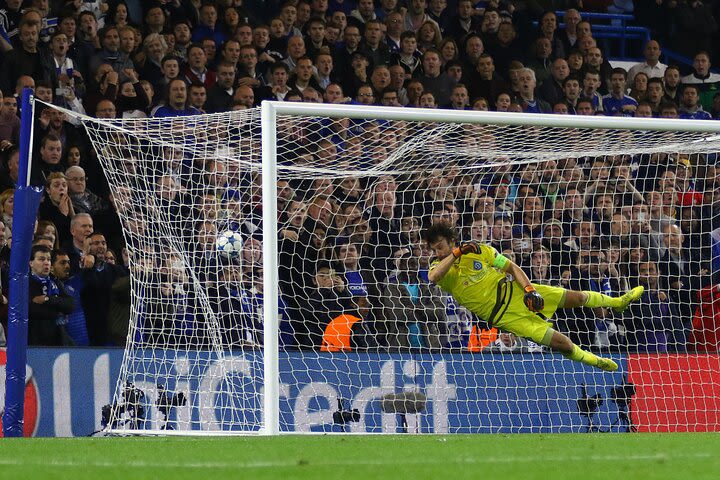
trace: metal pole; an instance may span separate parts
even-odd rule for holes
[[[279,392],[278,297],[279,293],[278,282],[278,249],[277,200],[277,161],[276,113],[273,105],[263,101],[261,109],[262,147],[262,193],[263,215],[263,265],[264,269],[263,290],[264,378],[264,420],[263,433],[276,436],[279,432]]]

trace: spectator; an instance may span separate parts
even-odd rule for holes
[[[526,66],[535,72],[537,82],[541,84],[549,78],[551,74],[551,66],[553,59],[551,56],[552,52],[551,47],[551,42],[547,37],[540,36],[534,42],[526,61]]]
[[[697,305],[697,292],[708,283],[708,269],[701,263],[691,261],[690,253],[683,248],[684,236],[681,230],[676,224],[666,223],[662,228],[663,242],[667,250],[659,261],[661,277],[660,285],[669,292],[669,300],[676,310],[677,315],[671,329],[672,334],[668,341],[670,351],[686,352],[687,336],[691,328],[691,321]]]
[[[164,75],[163,68],[163,60],[168,53],[168,46],[163,36],[158,34],[149,34],[143,41],[143,61],[139,66],[139,77],[150,82],[152,85],[162,85]]]
[[[258,69],[258,57],[256,48],[251,45],[245,45],[240,47],[237,77],[237,86],[248,86],[255,88],[266,84],[264,73]],[[233,62],[233,57],[225,61]]]
[[[333,59],[329,52],[323,50],[318,53],[315,62],[315,67],[317,71],[317,75],[318,85],[324,90],[326,90],[328,86],[336,80],[336,76],[333,71]],[[388,75],[388,84],[389,82],[389,72]]]
[[[628,331],[628,345],[634,350],[641,352],[660,352],[664,353],[668,351],[668,339],[672,337],[673,317],[674,313],[666,292],[662,290],[659,281],[659,271],[655,262],[643,261],[638,266],[638,283],[646,288],[641,301],[630,307],[624,323]]]
[[[704,111],[702,105],[699,105],[698,85],[693,84],[688,84],[683,87],[681,96],[680,105],[679,117],[683,119],[693,119],[708,120],[712,119],[711,115],[708,112]]]
[[[224,32],[217,23],[218,19],[218,13],[217,6],[212,3],[204,3],[199,10],[199,20],[198,24],[194,29],[192,35],[192,41],[197,42],[207,38],[213,39],[217,45],[221,45],[227,38]]]
[[[613,315],[608,308],[583,308],[570,312],[567,316],[568,320],[574,319],[574,323],[578,329],[572,333],[577,334],[579,339],[599,349],[616,348],[625,344],[625,340],[613,319]],[[576,268],[573,272],[570,282],[573,289],[577,287],[606,294],[613,294],[612,286],[608,274],[607,255],[596,246],[588,250],[580,251]]]
[[[62,284],[51,277],[51,250],[47,247],[38,245],[31,248],[29,291],[30,305],[28,320],[28,344],[32,346],[67,346],[72,345],[72,341],[67,332],[67,315],[74,311],[73,299],[66,292]]]
[[[443,108],[447,108],[457,110],[462,110],[469,109],[469,98],[467,88],[464,84],[457,84],[452,88],[451,98],[451,103]]]
[[[662,54],[659,43],[655,40],[649,40],[645,45],[643,53],[645,61],[632,66],[627,73],[627,81],[629,84],[633,84],[635,76],[638,72],[642,72],[650,79],[658,77],[661,78],[664,76],[667,66],[659,61],[659,59]]]
[[[419,267],[418,260],[408,248],[402,248],[393,253],[397,268],[396,273],[386,280],[381,298],[383,309],[381,319],[376,320],[380,344],[385,345],[392,350],[411,347],[437,349],[446,344],[447,327],[444,316],[444,306],[441,300],[442,294],[435,286],[423,281],[419,278]]]
[[[80,297],[80,291],[83,287],[79,276],[71,276],[71,272],[70,259],[67,253],[62,250],[53,250],[52,255],[52,265],[51,270],[52,276],[58,285],[63,287],[65,291],[72,299],[73,309],[67,316],[67,322],[64,326],[73,346],[89,346],[89,341],[86,321]]]
[[[538,38],[544,38],[548,40],[548,46],[543,45],[542,49],[549,47],[549,53],[546,57],[552,57],[552,59],[565,57],[564,45],[557,29],[557,17],[555,13],[551,11],[545,11],[540,19],[540,29]],[[536,51],[538,47],[537,39],[536,41]]]
[[[75,213],[87,213],[96,218],[109,213],[110,205],[104,200],[86,188],[86,175],[83,168],[78,166],[73,166],[68,168],[65,172],[66,179],[68,183],[68,191]]]
[[[189,47],[187,64],[184,70],[184,80],[188,83],[200,83],[209,88],[216,82],[216,75],[214,71],[208,69],[208,65],[209,61],[206,53],[202,46],[195,44]]]
[[[407,6],[407,11],[405,15],[405,19],[404,30],[419,32],[424,24],[428,22],[432,22],[437,26],[434,20],[432,20],[426,11],[427,5],[426,0],[411,0]]]
[[[663,99],[668,102],[674,103],[679,106],[678,88],[681,80],[679,67],[670,64],[665,71],[665,74],[663,78],[664,94]]]
[[[67,36],[60,31],[56,31],[51,38],[49,54],[43,56],[43,63],[44,73],[43,78],[50,80],[54,88],[62,90],[63,92],[67,89],[72,89],[76,97],[83,97],[85,92],[85,85],[81,74],[79,70],[75,69],[75,65],[72,59],[68,57],[69,47]]]
[[[593,112],[603,112],[604,109],[602,101],[602,97],[598,90],[600,87],[600,75],[598,71],[593,69],[587,69],[584,74],[582,82],[582,86],[581,97],[584,99],[590,100]]]
[[[128,80],[121,83],[119,93],[116,98],[115,104],[116,108],[116,115],[120,114],[121,118],[147,118],[146,112],[152,104],[152,96],[148,95],[137,75],[135,71],[127,71]]]
[[[228,62],[223,62],[218,66],[217,75],[217,83],[211,87],[207,94],[206,111],[209,113],[228,111],[231,107],[234,90],[233,85],[236,73],[236,69],[234,65]]]
[[[556,58],[552,63],[550,70],[550,76],[542,83],[538,89],[538,96],[549,104],[554,105],[562,101],[564,96],[563,86],[563,82],[568,76],[570,72],[567,61],[563,58]]]
[[[497,99],[500,94],[510,92],[510,87],[500,75],[496,72],[493,58],[487,54],[482,54],[478,60],[476,70],[467,73],[465,79],[461,82],[467,86],[469,97],[472,98],[482,97],[488,99]]]
[[[0,194],[0,208],[2,209],[2,213],[3,231],[5,227],[11,230],[13,225],[14,192],[14,187],[9,189],[5,190]]]
[[[432,93],[436,104],[443,105],[450,103],[450,95],[456,81],[448,76],[447,73],[442,73],[440,69],[441,65],[439,52],[434,49],[430,49],[423,54],[422,61],[423,74],[417,78],[422,83],[424,91]],[[423,0],[414,0],[424,2]]]
[[[86,213],[80,213],[73,216],[70,222],[70,239],[64,241],[61,245],[62,249],[68,254],[70,260],[71,274],[74,277],[80,270],[80,265],[81,257],[84,255],[85,241],[94,230],[94,223],[92,217]]]
[[[519,81],[519,89],[517,101],[521,105],[523,112],[530,113],[551,113],[552,109],[548,103],[543,100],[536,98],[535,93],[536,83],[535,74],[533,70],[529,68],[524,68],[520,70]]]
[[[650,106],[654,116],[658,116],[659,114],[660,106],[663,102],[667,102],[663,98],[664,92],[662,79],[658,78],[651,78],[648,82],[646,93],[646,101]]]
[[[382,22],[378,20],[368,20],[365,25],[365,29],[363,39],[360,44],[359,48],[368,58],[372,67],[383,65],[386,66],[389,64],[391,56],[390,51],[386,43],[382,42]]]
[[[37,79],[44,79],[44,70],[42,64],[42,57],[38,48],[39,36],[39,25],[25,21],[20,23],[19,30],[19,39],[20,43],[19,47],[13,49],[5,55],[3,62],[3,70],[0,85],[3,91],[9,91],[16,82],[20,76],[27,75]]]
[[[158,117],[173,117],[180,116],[197,115],[201,113],[197,108],[188,105],[187,90],[186,83],[180,79],[175,79],[168,84],[167,93],[167,103],[159,107],[155,112],[153,116]]]
[[[384,17],[385,31],[384,41],[387,46],[390,53],[394,55],[401,49],[401,37],[403,30],[404,15],[400,12],[396,11],[391,11]]]
[[[259,101],[267,99],[268,100],[284,100],[286,96],[291,89],[287,84],[289,77],[289,70],[286,64],[281,62],[277,62],[270,67],[269,74],[270,83],[266,86],[262,86],[257,89],[257,96]]]
[[[48,175],[45,183],[46,189],[46,193],[39,207],[39,217],[52,221],[58,229],[58,235],[62,245],[70,238],[70,221],[74,214],[74,208],[68,194],[68,189],[66,177],[62,172],[53,172]]]
[[[255,98],[253,90],[248,86],[240,86],[235,89],[233,96],[233,105],[241,105],[245,108],[252,108],[255,104]]]
[[[626,90],[626,73],[624,69],[620,68],[615,68],[612,72],[610,82],[610,93],[602,97],[601,101],[603,108],[605,114],[615,116],[632,116],[637,108],[637,101],[631,97],[625,94]],[[656,83],[653,89],[653,94],[650,96],[650,83],[648,83],[648,97],[656,97],[662,94],[662,85]]]
[[[543,228],[542,246],[550,255],[549,278],[557,280],[561,278],[561,273],[573,264],[573,258],[572,249],[566,244],[566,240],[562,222],[556,219],[552,219]]]
[[[391,65],[400,65],[406,73],[413,75],[421,65],[421,54],[417,48],[417,38],[415,32],[409,31],[404,31],[400,37],[400,45],[399,50],[392,55],[390,61]]]
[[[3,151],[7,150],[12,144],[17,145],[19,141],[20,121],[17,115],[9,104],[6,107],[6,103],[1,92],[0,93],[0,150]]]
[[[104,259],[107,248],[107,243],[103,233],[94,232],[85,239],[84,254],[81,259],[81,272],[84,286],[81,292],[82,305],[86,316],[90,344],[94,346],[105,346],[108,342],[108,327],[107,322],[109,310],[112,284],[119,278],[127,275],[127,271],[123,267],[107,263]]]
[[[207,100],[207,91],[205,85],[200,83],[194,83],[189,86],[189,91],[188,100],[189,108],[193,108],[197,109],[200,113],[205,113],[205,104]]]
[[[123,81],[128,79],[126,71],[135,69],[134,64],[127,54],[120,51],[120,37],[117,27],[105,27],[99,34],[101,41],[102,49],[93,55],[88,64],[90,71],[96,71],[100,65],[107,64],[119,75],[119,80]]]
[[[318,349],[323,343],[323,333],[327,325],[342,314],[349,314],[357,317],[358,308],[344,280],[333,270],[328,262],[322,260],[316,264],[312,291],[309,301],[309,312],[306,308],[306,319],[304,328],[308,336],[300,335],[300,339],[307,338],[299,342],[297,344],[301,347]],[[296,330],[296,334],[301,333]]]
[[[302,57],[297,59],[294,74],[291,78],[288,85],[292,89],[297,90],[302,93],[306,88],[311,87],[319,91],[323,90],[317,82],[313,75],[314,72],[312,60],[308,57]]]
[[[100,38],[98,34],[98,23],[94,14],[90,11],[83,11],[78,17],[77,23],[79,24],[80,38],[75,40],[76,52],[75,60],[77,60],[78,66],[84,78],[90,78],[92,73],[97,69],[90,70],[89,63],[95,52],[101,48]]]
[[[457,39],[461,39],[470,34],[475,34],[479,33],[482,20],[479,16],[475,15],[473,3],[471,0],[461,0],[457,2],[457,13],[448,19],[444,31],[446,36]]]
[[[173,35],[175,40],[174,47],[169,55],[183,60],[183,61],[187,59],[187,51],[192,42],[191,35],[191,26],[187,20],[178,20],[173,27]]]
[[[306,56],[306,48],[305,43],[302,36],[297,37],[293,36],[288,41],[287,46],[287,50],[286,55],[283,61],[289,68],[290,70],[294,70],[296,66],[297,60],[301,58]],[[311,61],[312,64],[312,58]]]
[[[576,48],[577,41],[580,34],[577,29],[578,24],[581,22],[581,17],[580,13],[577,9],[571,8],[566,10],[563,19],[565,26],[563,29],[557,32],[557,36],[563,44],[563,49],[566,54]]]
[[[119,84],[119,77],[118,73],[114,71],[110,64],[104,64],[99,66],[95,72],[94,81],[94,85],[89,88],[83,100],[84,109],[93,117],[96,113],[97,104],[102,100],[107,100],[114,101],[117,95]]]
[[[641,72],[636,72],[635,76],[631,85],[629,96],[633,98],[638,101],[646,100],[646,93],[647,89],[648,77],[645,73]]]

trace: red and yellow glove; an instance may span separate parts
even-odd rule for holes
[[[544,299],[535,289],[532,285],[529,285],[524,288],[525,292],[524,298],[524,302],[526,306],[530,311],[535,312],[539,312],[543,310],[544,306]]]

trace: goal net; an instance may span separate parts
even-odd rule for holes
[[[130,433],[365,432],[555,432],[718,429],[718,363],[715,230],[718,226],[715,164],[720,142],[705,123],[515,115],[314,105],[267,104],[259,109],[196,117],[119,120],[83,120],[108,179],[126,239],[131,271],[131,320],[120,378],[107,418],[109,431]],[[608,308],[558,309],[551,321],[579,347],[616,360],[620,370],[608,373],[568,360],[542,345],[495,328],[427,280],[432,253],[423,240],[423,230],[439,220],[456,227],[460,241],[479,240],[520,265],[533,283],[618,296],[638,284],[646,287],[642,298],[620,314]],[[494,290],[484,296],[496,302]]]

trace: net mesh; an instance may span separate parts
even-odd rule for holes
[[[702,429],[720,422],[712,419],[718,396],[717,330],[714,324],[712,231],[717,227],[714,162],[720,139],[699,133],[488,125],[279,115],[277,121],[280,386],[281,431],[454,432],[631,430],[638,428]],[[121,219],[130,258],[132,293],[130,333],[109,426],[118,430],[168,430],[255,431],[262,427],[263,303],[261,124],[259,109],[198,117],[84,122],[111,186],[113,202]],[[533,283],[619,295],[639,284],[648,291],[621,315],[608,308],[557,309],[554,327],[581,347],[618,360],[622,368],[613,375],[566,360],[535,342],[491,327],[427,279],[432,253],[421,237],[423,230],[439,220],[456,226],[460,240],[484,242],[522,267]],[[667,405],[671,389],[681,376],[703,384],[689,406]]]

